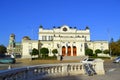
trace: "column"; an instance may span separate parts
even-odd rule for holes
[[[71,56],[73,56],[73,45],[72,43],[71,50]]]

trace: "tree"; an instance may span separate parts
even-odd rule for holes
[[[104,50],[103,53],[105,54],[109,54],[109,50]]]
[[[99,49],[96,49],[95,51],[95,55],[96,57],[98,53],[102,53],[103,52]]]
[[[40,51],[41,56],[42,54],[42,58],[44,55],[44,57],[48,56],[49,51],[48,48],[41,48]]]
[[[119,56],[120,54],[120,38],[119,40],[115,42],[111,41],[109,45],[109,46],[111,53],[110,55]]]
[[[0,45],[0,54],[3,54],[7,52],[6,47],[4,45]]]
[[[117,41],[116,43],[120,45],[120,39],[118,40]]]
[[[55,57],[55,53],[56,55],[58,52],[58,50],[57,49],[53,49],[52,52],[54,55]]]
[[[102,51],[100,49],[96,49],[95,52],[95,54],[102,53]]]
[[[32,51],[31,55],[39,55],[39,51],[38,50],[34,48]]]
[[[93,56],[93,50],[88,48],[85,50],[85,55],[92,56]]]

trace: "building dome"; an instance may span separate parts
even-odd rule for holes
[[[15,33],[14,35],[13,33],[9,36],[14,37],[15,37]]]
[[[24,36],[23,39],[24,40],[31,40],[28,36]]]

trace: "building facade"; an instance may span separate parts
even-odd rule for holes
[[[31,40],[29,37],[25,36],[24,38],[23,36],[22,43],[22,58],[31,58],[31,55],[30,54],[34,48],[37,49],[38,49],[38,40]]]
[[[32,56],[30,56],[30,52],[31,52],[33,48],[35,48],[39,50],[44,47],[49,49],[49,56],[53,56],[52,50],[55,49],[59,50],[57,55],[70,56],[85,56],[85,49],[88,48],[92,49],[94,51],[97,49],[99,49],[103,51],[107,49],[109,49],[108,46],[108,41],[92,41],[90,38],[90,31],[89,27],[87,27],[83,30],[79,30],[74,27],[75,28],[70,27],[66,25],[64,25],[60,27],[55,27],[52,29],[44,29],[41,25],[39,28],[38,36],[38,40],[32,40],[28,37],[23,37],[21,44],[21,53],[23,58],[28,58]]]
[[[108,41],[91,41],[90,38],[90,30],[87,26],[84,30],[77,30],[76,28],[72,28],[66,25],[63,25],[63,26],[55,28],[54,28],[51,30],[45,29],[41,26],[39,29],[39,40],[42,45],[43,43],[42,47],[46,47],[48,48],[50,52],[49,55],[52,56],[53,54],[51,52],[53,49],[58,49],[58,53],[59,51],[58,55],[69,56],[85,56],[85,48],[89,48],[93,50],[94,52],[97,49],[104,50],[108,49]]]

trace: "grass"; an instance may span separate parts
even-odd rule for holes
[[[65,60],[61,61],[57,60],[37,60],[23,59],[18,59],[16,60],[17,62],[15,63],[19,63],[27,65],[33,65],[46,64],[51,64],[64,63],[72,63],[81,62],[78,60]]]
[[[16,60],[18,64],[19,63],[20,63],[24,65],[24,64],[27,65],[34,65],[47,64],[52,64],[65,63],[76,63],[77,61],[77,63],[81,61],[77,60],[63,60],[63,61],[52,59],[47,60],[46,58],[46,60],[40,59],[30,60],[32,59],[18,59]],[[106,61],[111,59],[108,57],[98,57],[92,56],[89,58],[100,58]]]
[[[97,58],[106,59],[110,59],[110,57],[100,57],[94,56],[90,56],[90,58]]]

